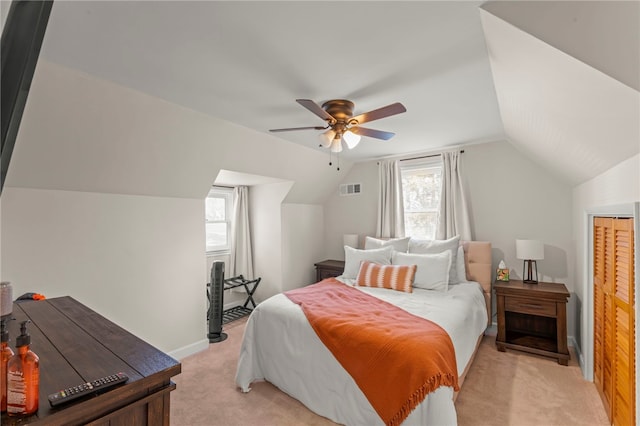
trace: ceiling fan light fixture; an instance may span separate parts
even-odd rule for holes
[[[343,133],[343,138],[349,149],[352,149],[356,147],[360,141],[361,140],[361,136],[349,130],[348,130]]]
[[[362,136],[384,140],[388,140],[393,137],[395,133],[371,129],[359,125],[406,112],[406,108],[398,102],[357,115],[353,117],[354,102],[343,99],[337,99],[329,100],[320,105],[310,99],[296,99],[296,102],[324,121],[325,126],[313,126],[289,128],[270,129],[270,132],[281,132],[313,129],[324,131],[319,135],[320,146],[329,149],[331,154],[343,151],[342,140],[349,150],[356,147],[360,141]]]
[[[335,137],[336,133],[333,129],[329,129],[319,135],[322,147],[327,148],[331,147],[332,144]]]
[[[336,153],[340,153],[342,150],[343,149],[342,144],[342,140],[339,138],[335,139],[334,139],[332,144],[331,145],[331,152]]]

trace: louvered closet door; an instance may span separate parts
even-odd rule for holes
[[[611,270],[612,260],[612,218],[595,218],[594,223],[594,381],[600,394],[609,418],[611,418],[613,378],[611,357],[613,350],[612,332],[613,332],[611,295],[612,286],[611,281],[612,274]]]
[[[633,264],[634,254],[633,223],[632,219],[594,218],[594,380],[602,398],[609,417],[614,425],[628,425],[635,424],[635,370],[634,311],[633,307],[634,293],[634,273]]]
[[[617,425],[635,425],[635,351],[634,311],[633,307],[634,295],[634,268],[633,221],[629,219],[616,219],[614,223],[615,247],[615,275],[613,296],[615,313],[615,336],[616,349],[614,370],[615,376],[613,423]]]

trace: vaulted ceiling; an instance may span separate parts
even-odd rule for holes
[[[509,141],[527,155],[572,184],[579,184],[607,170],[613,166],[637,154],[640,149],[640,3],[636,2],[497,2],[484,5],[481,14],[504,131]]]
[[[397,133],[389,142],[365,137],[358,147],[341,155],[352,161],[433,150],[473,143],[505,139],[570,183],[581,183],[639,152],[638,93],[640,39],[638,2],[497,2],[484,4],[479,1],[370,2],[170,1],[56,1],[54,5],[40,58],[268,135],[271,128],[324,125],[322,121],[294,101],[303,97],[319,102],[344,97],[355,102],[355,114],[400,101],[408,108],[406,113],[368,123],[368,127]],[[274,134],[281,139],[318,150],[317,130]]]

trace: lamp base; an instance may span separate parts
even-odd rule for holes
[[[536,260],[524,260],[523,265],[523,283],[532,284],[538,284],[537,264]],[[533,277],[535,272],[535,278]],[[526,270],[526,275],[525,273]]]

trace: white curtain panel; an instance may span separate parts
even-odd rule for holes
[[[442,188],[439,213],[438,225],[436,234],[436,238],[444,240],[459,235],[461,240],[468,241],[472,239],[470,222],[466,198],[463,186],[464,182],[461,164],[461,153],[458,151],[442,152],[443,167],[442,172]]]
[[[230,277],[234,277],[239,275],[243,275],[245,279],[253,279],[253,267],[251,238],[249,220],[248,187],[244,186],[234,188],[233,223],[231,234]]]
[[[378,209],[377,225],[376,236],[382,238],[393,238],[404,237],[404,212],[402,186],[399,164],[397,160],[384,160],[379,162],[379,186]]]

